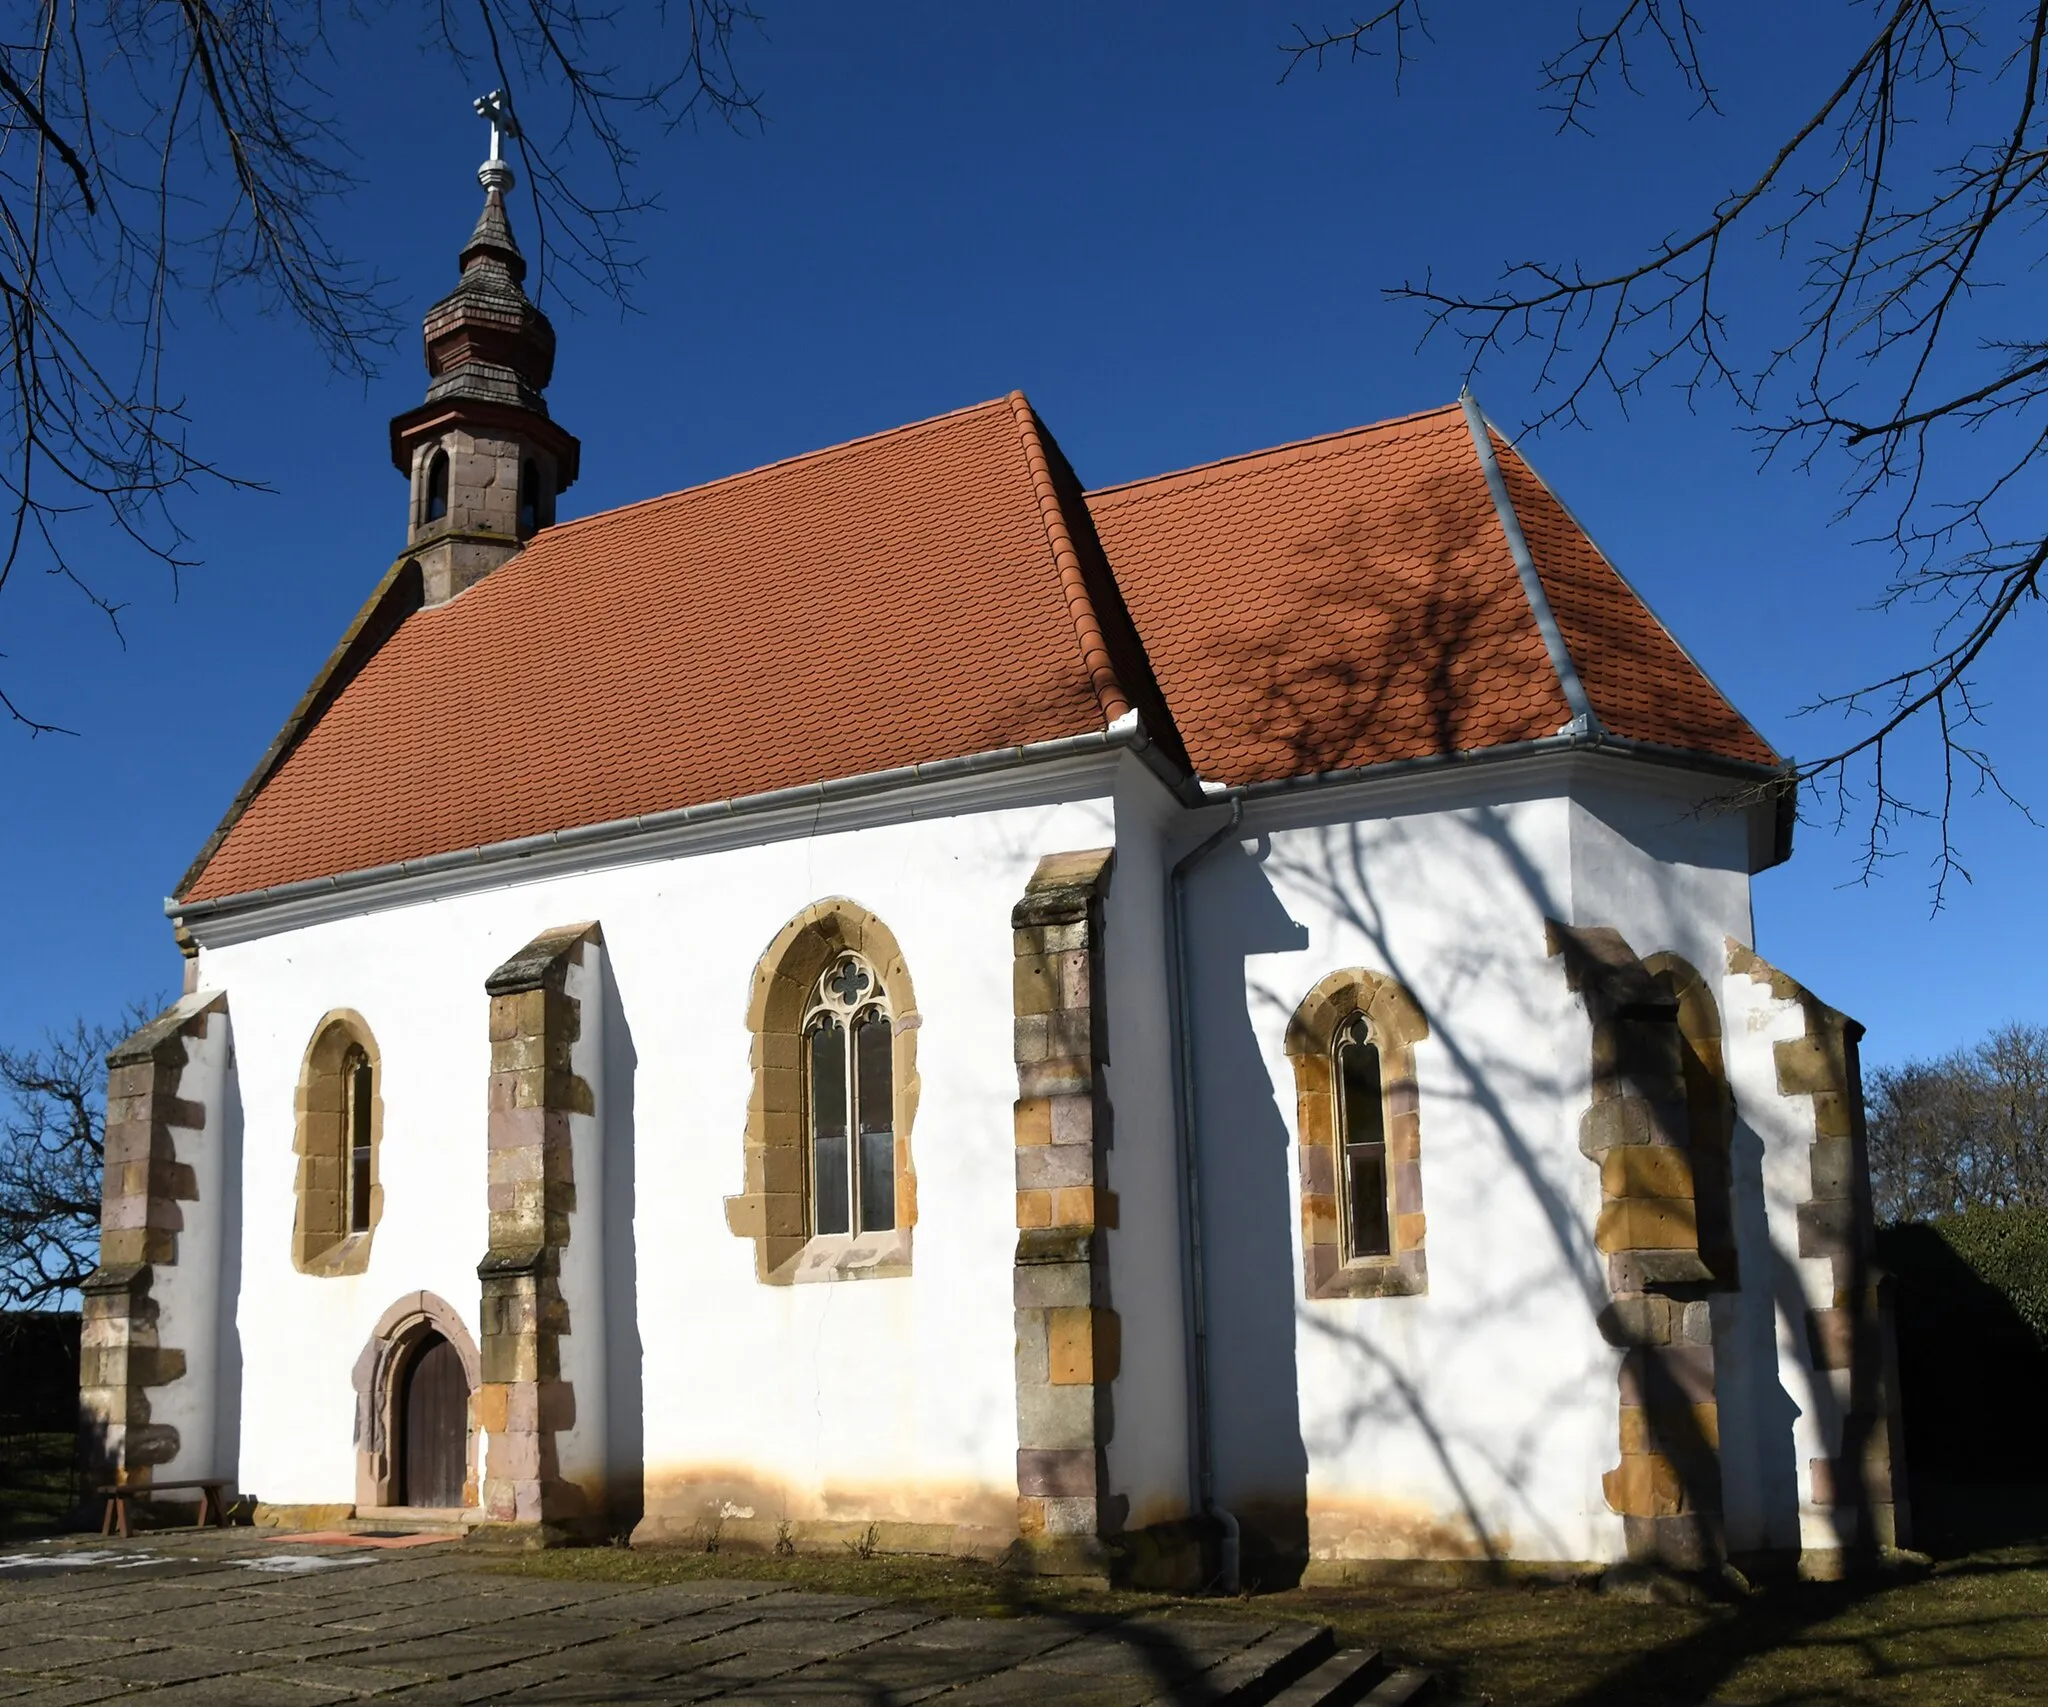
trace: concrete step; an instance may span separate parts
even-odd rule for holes
[[[1406,1707],[1438,1702],[1442,1694],[1440,1683],[1435,1674],[1421,1668],[1403,1668],[1391,1672],[1359,1699],[1364,1707]]]
[[[1388,1675],[1390,1668],[1375,1649],[1337,1651],[1271,1699],[1267,1707],[1350,1707],[1367,1698],[1367,1692]]]
[[[1204,1674],[1170,1698],[1209,1707],[1263,1707],[1284,1690],[1315,1669],[1334,1652],[1334,1634],[1328,1626],[1283,1624]]]
[[[358,1507],[355,1515],[333,1526],[341,1533],[371,1536],[390,1536],[434,1534],[460,1538],[481,1520],[478,1514],[458,1508],[393,1507],[388,1508]]]

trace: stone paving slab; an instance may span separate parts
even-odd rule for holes
[[[52,1541],[0,1554],[0,1705],[59,1707],[117,1700],[145,1707],[271,1707],[370,1700],[420,1706],[493,1702],[549,1707],[601,1702],[666,1707],[708,1701],[808,1707],[1128,1707],[1255,1698],[1239,1688],[1319,1635],[1312,1627],[1214,1615],[946,1617],[856,1595],[810,1593],[744,1580],[663,1585],[555,1582],[496,1575],[458,1543],[401,1550],[306,1545],[283,1535],[248,1530],[151,1536],[121,1543]]]

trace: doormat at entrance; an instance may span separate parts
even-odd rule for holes
[[[288,1538],[292,1543],[374,1548],[402,1548],[455,1541],[458,1537],[443,1534],[386,1532],[349,1533],[337,1531],[325,1531],[293,1535]]]

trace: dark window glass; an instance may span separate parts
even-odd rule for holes
[[[428,472],[424,521],[433,522],[446,518],[449,506],[449,471],[447,455],[443,452],[436,452],[431,460]]]
[[[859,1127],[859,1193],[861,1232],[882,1231],[894,1228],[895,1185],[891,1027],[887,1016],[870,1008],[855,1025],[855,1057]]]
[[[1380,1054],[1363,1021],[1354,1021],[1339,1044],[1338,1058],[1348,1258],[1385,1256],[1391,1252]]]
[[[367,1057],[359,1048],[350,1050],[346,1065],[349,1143],[349,1232],[368,1232],[370,1225],[371,1193],[371,1163],[373,1071]]]
[[[809,1066],[812,1112],[813,1168],[813,1231],[818,1234],[842,1234],[851,1231],[847,1091],[846,1032],[837,1019],[828,1014],[817,1019],[810,1035]]]
[[[538,472],[534,461],[528,460],[523,463],[520,480],[518,528],[522,532],[533,532],[540,524],[540,504]]]

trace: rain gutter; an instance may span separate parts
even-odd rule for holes
[[[164,912],[184,925],[279,904],[520,861],[551,852],[596,852],[667,831],[728,823],[793,809],[819,809],[920,785],[971,779],[1063,760],[1127,750],[1144,760],[1183,802],[1199,800],[1188,777],[1157,750],[1135,713],[1127,713],[1102,730],[937,760],[529,836],[202,900],[165,899]]]
[[[1207,1293],[1192,1024],[1193,1005],[1187,944],[1186,883],[1194,868],[1225,843],[1243,821],[1243,793],[1231,792],[1229,819],[1173,866],[1169,886],[1171,910],[1169,944],[1173,976],[1174,1019],[1172,1037],[1175,1070],[1174,1097],[1175,1137],[1182,1169],[1184,1316],[1187,1338],[1189,1414],[1196,1505],[1220,1530],[1219,1585],[1223,1593],[1236,1594],[1240,1586],[1240,1528],[1234,1515],[1216,1502],[1207,1317]]]

